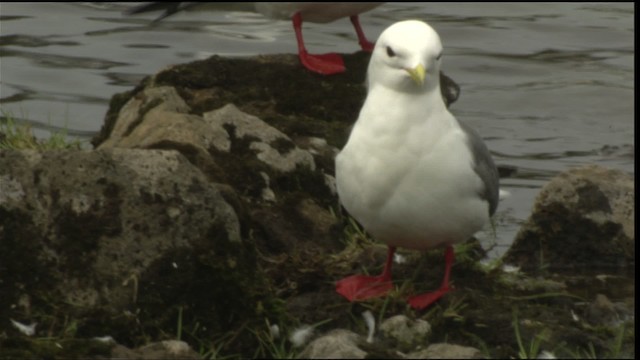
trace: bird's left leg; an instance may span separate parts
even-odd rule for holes
[[[454,248],[450,245],[445,248],[445,272],[443,280],[440,288],[433,292],[417,295],[412,297],[408,299],[408,302],[412,308],[419,310],[423,309],[429,306],[439,299],[445,294],[451,290],[449,284],[450,272],[454,259]]]
[[[354,27],[357,34],[359,43],[362,49],[362,50],[370,52],[373,51],[375,44],[370,42],[366,37],[364,33],[360,24],[358,15],[352,15],[354,16],[350,16],[351,23],[352,23]]]

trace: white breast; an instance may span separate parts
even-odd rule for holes
[[[363,110],[346,146],[336,159],[336,175],[337,187],[341,202],[350,214],[357,220],[376,238],[390,245],[418,249],[426,249],[440,245],[464,241],[481,228],[489,218],[488,204],[477,195],[483,184],[472,168],[472,155],[466,143],[466,135],[449,112],[437,116],[442,120],[436,123],[417,119],[413,121],[394,121],[394,109],[375,114],[367,112],[366,102]],[[406,118],[407,108],[399,107]]]

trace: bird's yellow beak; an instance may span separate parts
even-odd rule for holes
[[[405,69],[409,74],[412,79],[417,85],[422,86],[424,83],[426,74],[426,70],[422,64],[418,64],[415,68],[409,69]]]

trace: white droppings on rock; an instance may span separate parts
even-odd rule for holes
[[[276,202],[276,196],[274,192],[270,187],[270,179],[268,174],[264,172],[260,172],[260,174],[263,179],[265,183],[265,187],[262,190],[261,196],[264,201],[271,202]]]
[[[312,336],[314,332],[314,328],[308,325],[304,325],[299,328],[295,329],[291,334],[289,338],[290,342],[292,343],[294,347],[300,347],[306,344]]]
[[[35,329],[37,325],[37,323],[33,323],[29,325],[26,325],[17,321],[10,319],[11,322],[14,327],[23,334],[27,336],[33,336],[35,333]]]
[[[362,316],[364,319],[368,329],[367,343],[373,343],[373,339],[375,331],[375,320],[372,313],[368,310],[367,310],[362,313]]]
[[[396,253],[394,253],[393,259],[394,263],[398,264],[402,264],[407,262],[406,257],[400,254]]]
[[[99,337],[95,337],[92,339],[103,343],[116,343],[112,336],[108,335],[106,336]]]
[[[269,327],[271,339],[278,339],[280,336],[280,330],[278,325],[276,324],[274,324]]]

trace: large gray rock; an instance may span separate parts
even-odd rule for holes
[[[179,150],[185,149],[201,162],[211,162],[209,151],[213,149],[223,152],[230,152],[233,144],[247,142],[246,149],[238,149],[242,145],[236,145],[234,151],[244,150],[275,171],[290,172],[300,166],[315,170],[314,157],[307,151],[299,149],[288,136],[256,117],[243,112],[232,104],[228,104],[219,109],[207,112],[201,116],[189,114],[190,108],[171,86],[146,87],[125,104],[118,115],[110,135],[98,148],[103,149],[116,148],[146,148],[169,147]]]
[[[128,360],[138,359],[145,360],[192,360],[201,359],[203,358],[186,343],[182,341],[172,340],[166,340],[160,342],[148,344],[136,349],[129,349],[121,345],[117,345],[112,349],[111,356],[112,359]]]
[[[283,172],[291,172],[299,166],[315,171],[315,165],[313,157],[308,151],[302,150],[295,146],[290,138],[286,135],[257,117],[244,113],[231,103],[221,108],[204,114],[205,121],[215,129],[227,129],[236,141],[245,140],[249,142],[248,148],[254,152],[257,159],[277,170]],[[230,143],[222,146],[217,146],[218,150],[225,151],[230,151]]]
[[[0,293],[1,325],[6,326],[9,317],[21,321],[39,323],[38,329],[46,329],[56,322],[62,327],[62,320],[49,313],[52,306],[70,318],[78,319],[78,327],[95,336],[116,335],[106,324],[121,321],[118,332],[139,331],[139,327],[126,328],[147,316],[157,323],[165,321],[175,324],[177,305],[201,312],[206,321],[221,327],[234,312],[250,315],[260,278],[256,269],[255,248],[242,240],[237,216],[215,185],[176,151],[114,149],[106,151],[78,151],[68,152],[0,151]],[[89,325],[81,318],[86,314],[93,314]]]
[[[512,246],[505,256],[505,261],[522,266],[526,270],[538,269],[542,265],[553,271],[570,271],[576,269],[600,270],[624,267],[632,270],[635,264],[634,209],[634,181],[632,177],[620,171],[607,169],[596,165],[591,165],[573,169],[559,175],[550,181],[541,191],[536,199],[532,214],[519,232]]]
[[[363,359],[368,354],[358,346],[363,341],[358,334],[342,329],[336,329],[314,340],[300,353],[299,358],[318,359]]]
[[[396,315],[383,321],[380,326],[380,331],[386,339],[390,341],[393,345],[403,351],[409,351],[414,349],[419,346],[425,345],[428,337],[431,333],[431,326],[427,321],[420,319],[412,320],[404,315]]]
[[[198,100],[217,98],[216,93],[223,90],[217,86],[201,95],[194,95],[180,87],[157,85],[157,75],[145,85],[135,90],[134,95],[120,99],[122,105],[117,112],[110,110],[110,135],[103,139],[97,149],[130,148],[155,149],[170,149],[178,151],[206,175],[209,181],[219,184],[225,198],[233,207],[244,229],[252,238],[262,252],[279,254],[285,253],[295,260],[299,259],[308,265],[308,252],[317,253],[340,248],[339,219],[329,210],[338,203],[331,177],[334,154],[326,141],[296,132],[292,138],[281,128],[262,119],[274,116],[264,113],[260,118],[240,109],[231,103],[206,111],[198,110]],[[289,275],[283,281],[303,284],[308,281],[318,282],[299,272],[304,279],[291,279],[290,271],[283,270]],[[315,122],[303,119],[286,118],[293,123],[307,126]],[[295,264],[283,263],[283,266],[301,267]]]
[[[585,315],[586,320],[593,325],[599,325],[603,326],[616,327],[629,320],[633,321],[634,315],[634,310],[630,310],[623,302],[612,302],[605,294],[597,294],[594,301],[588,305]]]
[[[426,349],[408,354],[406,358],[411,359],[482,359],[484,357],[479,350],[475,348],[445,343],[439,343],[431,345]]]

